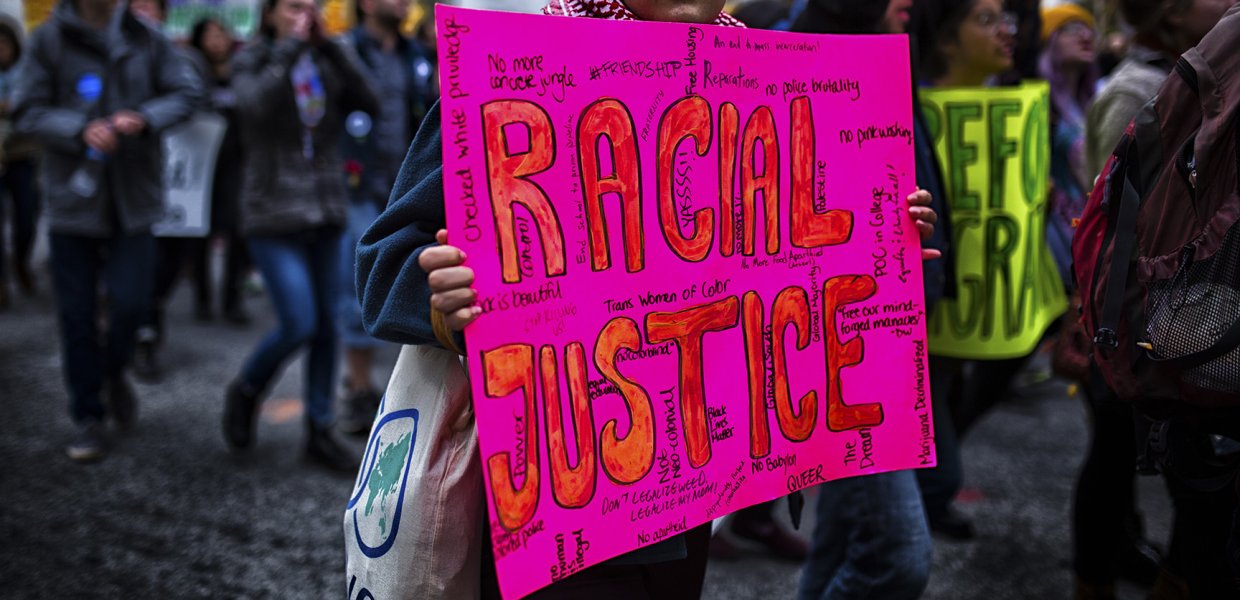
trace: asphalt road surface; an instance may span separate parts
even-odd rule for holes
[[[352,484],[351,478],[331,475],[302,464],[301,361],[292,362],[264,407],[255,452],[241,460],[225,448],[219,426],[224,387],[272,321],[264,297],[248,301],[257,321],[247,328],[194,321],[184,285],[169,310],[169,340],[164,357],[170,373],[157,385],[135,385],[141,399],[139,424],[103,463],[86,467],[70,463],[62,451],[71,430],[62,378],[52,298],[44,278],[42,295],[32,299],[18,297],[12,309],[0,315],[0,574],[0,598],[343,598],[346,594],[343,565],[342,511]],[[1072,490],[1087,439],[1085,413],[1081,401],[1067,397],[1063,383],[1053,381],[1028,388],[985,418],[964,444],[967,491],[961,508],[975,520],[980,536],[969,544],[936,540],[933,576],[926,599],[1054,599],[1071,598],[1069,518]],[[706,599],[793,599],[800,565],[778,562],[753,549],[741,560],[710,563]],[[1140,495],[1152,539],[1166,540],[1170,506],[1159,480],[1141,479]],[[396,352],[389,348],[375,377],[384,381]],[[1143,598],[1138,588],[1124,587],[1121,598]]]

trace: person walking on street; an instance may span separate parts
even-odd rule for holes
[[[35,280],[30,268],[30,257],[35,238],[39,204],[35,179],[37,169],[38,145],[28,136],[13,133],[11,114],[13,89],[16,82],[17,66],[22,54],[22,43],[19,25],[7,18],[0,16],[0,310],[7,308],[10,302],[8,283],[10,263],[16,284],[27,297],[36,292]],[[12,253],[11,264],[4,255],[6,233],[5,228],[6,221],[11,224]],[[4,195],[10,202],[7,209],[4,205]]]
[[[944,87],[978,87],[994,83],[999,76],[1012,68],[1018,24],[1014,15],[1005,11],[1001,0],[919,0],[914,6],[911,29],[915,34],[921,76],[927,84]],[[972,522],[955,508],[954,499],[962,487],[963,478],[959,439],[967,428],[959,426],[962,416],[971,407],[965,406],[962,398],[971,383],[963,377],[963,361],[936,355],[932,345],[930,365],[936,445],[939,461],[938,467],[917,471],[917,477],[931,531],[955,540],[973,539],[975,532]],[[962,253],[968,250],[952,247],[953,252]]]
[[[34,32],[14,89],[14,115],[17,132],[30,135],[45,146],[42,189],[48,207],[53,282],[58,304],[64,370],[69,389],[71,414],[80,431],[66,449],[71,460],[88,461],[105,457],[109,439],[103,421],[110,414],[123,429],[134,424],[137,401],[124,373],[132,354],[135,328],[150,303],[155,249],[150,227],[163,215],[161,132],[189,117],[202,92],[194,72],[162,34],[141,22],[115,0],[63,0],[46,23]],[[101,347],[97,322],[98,284],[101,277],[108,297],[107,340]]]
[[[933,543],[915,472],[906,470],[839,479],[819,485],[816,518],[810,554],[802,574],[797,597],[801,600],[914,600],[922,596],[931,576]],[[906,29],[915,0],[811,0],[790,28],[796,32],[827,34],[903,34]],[[940,167],[922,113],[914,102],[914,133],[917,185],[931,194],[939,222],[947,222],[947,211]],[[936,249],[947,258],[924,263],[925,308],[928,313],[946,292],[950,262],[949,228],[937,225],[932,236],[923,241],[923,247]],[[940,445],[940,464],[956,459],[946,445]]]
[[[1121,401],[1108,386],[1097,368],[1093,368],[1086,390],[1093,418],[1091,445],[1079,477],[1074,506],[1074,547],[1075,599],[1080,600],[1110,600],[1115,598],[1116,578],[1130,574],[1134,545],[1143,546],[1134,480],[1136,448],[1144,446],[1134,422],[1133,405]],[[1131,49],[1094,100],[1086,118],[1086,159],[1091,176],[1099,175],[1131,121],[1157,93],[1182,53],[1197,45],[1234,4],[1236,0],[1122,0],[1119,4],[1121,15],[1135,31]],[[1220,492],[1203,491],[1170,473],[1164,473],[1175,511],[1168,549],[1154,582],[1150,598],[1235,598],[1235,590],[1226,555],[1227,532],[1236,504],[1235,492],[1227,488]],[[1141,417],[1142,427],[1148,431],[1149,424]]]
[[[358,461],[334,437],[333,385],[338,361],[336,312],[340,284],[340,236],[348,214],[340,145],[344,115],[357,111],[377,115],[380,106],[365,79],[341,47],[326,38],[318,8],[313,0],[266,0],[263,34],[236,57],[233,75],[246,151],[246,166],[242,192],[242,221],[252,257],[261,273],[278,320],[277,327],[260,342],[226,392],[223,425],[226,442],[237,451],[253,445],[256,414],[261,397],[288,358],[304,346],[309,348],[304,399],[308,432],[305,456],[309,461],[341,473],[355,471]]]
[[[251,266],[244,240],[240,232],[240,201],[244,155],[235,90],[232,83],[232,62],[235,46],[233,37],[224,24],[211,18],[205,18],[194,25],[190,37],[190,47],[195,50],[202,66],[210,109],[226,119],[228,128],[220,145],[212,187],[211,224],[210,234],[194,257],[198,262],[195,272],[201,279],[197,284],[206,315],[211,315],[211,289],[210,278],[211,240],[220,239],[224,244],[224,270],[220,293],[220,305],[224,320],[235,325],[246,325],[251,321],[243,305],[243,287]]]
[[[137,330],[132,369],[134,377],[144,383],[156,383],[163,378],[163,370],[159,361],[158,349],[162,348],[165,341],[165,308],[177,281],[182,267],[195,248],[202,245],[202,239],[164,236],[157,236],[152,301]],[[162,29],[166,18],[166,0],[129,0],[129,11],[155,29]],[[179,45],[174,47],[184,61],[189,63],[205,89],[205,72],[191,51]],[[202,296],[200,287],[195,303],[201,307]],[[205,101],[194,107],[200,111],[205,105]]]
[[[400,26],[409,11],[409,0],[358,0],[356,6],[358,26],[340,38],[340,42],[353,52],[360,67],[379,97],[381,111],[373,115],[358,112],[347,116],[344,140],[344,175],[349,193],[348,225],[341,241],[342,280],[339,315],[345,359],[344,404],[341,427],[346,433],[363,434],[368,432],[382,397],[372,378],[375,356],[381,342],[365,332],[355,286],[355,251],[357,242],[385,205],[413,136],[434,99],[430,95],[431,64],[421,44],[400,34]]]

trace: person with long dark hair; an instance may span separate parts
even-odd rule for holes
[[[906,470],[832,481],[818,486],[819,494],[811,554],[805,566],[798,595],[801,600],[913,600],[920,597],[929,583],[933,545],[922,498],[914,471]],[[914,0],[811,0],[793,24],[792,31],[811,33],[900,34],[909,26]],[[917,185],[931,194],[933,208],[943,223],[948,221],[941,170],[918,103],[913,102]],[[925,300],[927,313],[945,295],[955,295],[947,283],[951,258],[949,245],[950,229],[938,226],[931,237],[923,241],[923,247],[938,250],[944,258],[924,263]],[[939,443],[939,464],[948,464],[957,459],[952,445]],[[913,81],[918,79],[914,68]]]
[[[251,265],[240,229],[240,200],[245,148],[243,144],[231,63],[236,45],[232,34],[221,21],[205,17],[193,26],[189,40],[191,48],[195,50],[202,66],[209,108],[227,119],[227,128],[218,153],[212,188],[211,223],[209,235],[193,258],[198,262],[194,273],[203,280],[198,283],[206,315],[211,315],[210,242],[214,239],[223,239],[225,255],[220,302],[223,317],[229,322],[240,325],[248,324],[250,318],[244,308],[242,289]]]
[[[355,111],[376,114],[380,106],[365,79],[340,47],[326,39],[319,10],[313,0],[266,0],[262,34],[236,56],[233,78],[245,148],[245,174],[242,186],[242,222],[252,258],[261,273],[279,325],[260,342],[227,390],[223,422],[225,439],[237,451],[253,445],[256,413],[262,396],[287,359],[302,348],[309,348],[304,399],[308,432],[305,457],[312,462],[342,473],[356,470],[357,461],[334,436],[333,386],[338,358],[336,307],[340,284],[340,237],[347,218],[347,201],[339,143],[345,115]]]
[[[820,485],[811,553],[803,571],[798,596],[799,600],[914,600],[921,597],[930,579],[933,545],[915,472],[905,470],[831,481]],[[914,0],[811,0],[792,26],[792,31],[809,33],[894,34],[905,33]],[[946,222],[941,171],[918,104],[913,102],[917,185],[931,194],[935,211]],[[948,258],[925,263],[925,297],[927,313],[945,293],[945,267],[949,261],[948,229],[936,227],[933,236],[923,242],[923,247],[938,249]],[[939,444],[939,462],[948,463],[951,449]]]
[[[995,83],[999,76],[1012,68],[1018,22],[1014,15],[1005,11],[1001,0],[919,0],[914,6],[912,23],[910,30],[919,60],[918,70],[923,84],[942,87],[977,87]],[[936,446],[940,462],[936,468],[919,470],[917,476],[930,526],[933,532],[958,540],[971,539],[975,535],[972,523],[954,508],[954,498],[961,489],[963,478],[958,436],[963,434],[959,413],[965,409],[961,401],[966,383],[963,373],[964,361],[934,355],[932,346],[930,363]]]

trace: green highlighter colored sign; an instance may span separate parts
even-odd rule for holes
[[[945,191],[951,212],[952,246],[955,262],[957,297],[940,300],[928,323],[930,354],[965,359],[1002,359],[1020,357],[1033,351],[1049,326],[1067,309],[1067,297],[1044,235],[1050,159],[1049,130],[1049,85],[1043,81],[1010,88],[946,88],[921,90],[920,99],[942,167]]]
[[[187,40],[195,24],[202,19],[210,17],[226,25],[234,36],[241,40],[249,39],[256,33],[261,13],[260,0],[169,0],[164,28],[164,33],[174,40]]]

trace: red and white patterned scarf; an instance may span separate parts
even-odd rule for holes
[[[549,4],[542,9],[543,13],[548,15],[595,18],[618,20],[638,20],[637,16],[620,0],[551,0]],[[728,14],[721,12],[713,22],[717,25],[736,27],[744,27],[743,23]]]

